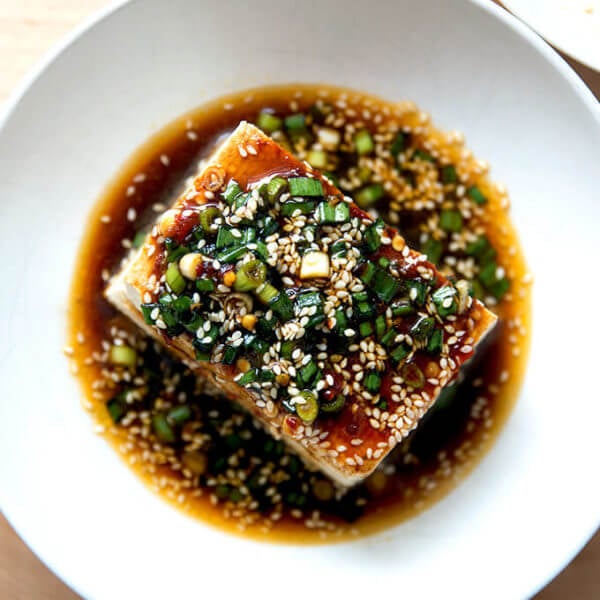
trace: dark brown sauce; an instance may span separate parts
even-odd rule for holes
[[[476,360],[451,407],[428,416],[411,440],[410,458],[396,452],[398,463],[388,469],[383,490],[380,476],[367,483],[375,492],[364,513],[356,522],[342,525],[330,534],[308,528],[300,521],[284,517],[271,528],[252,526],[245,529],[245,534],[265,540],[318,542],[323,538],[334,540],[376,532],[417,514],[445,495],[472,469],[491,446],[515,403],[525,367],[528,345],[530,298],[527,269],[501,193],[490,183],[485,187],[489,201],[486,210],[486,231],[512,284],[511,291],[495,308],[502,321],[497,333]],[[70,320],[71,343],[87,406],[115,448],[122,451],[125,434],[123,428],[114,427],[107,414],[104,399],[94,398],[94,383],[100,376],[100,365],[85,360],[99,349],[113,325],[129,327],[125,318],[115,312],[103,298],[104,281],[102,274],[114,272],[126,251],[121,240],[131,240],[137,231],[154,221],[159,211],[152,208],[157,203],[168,206],[187,175],[195,172],[199,159],[209,154],[217,142],[242,120],[253,121],[261,108],[270,107],[280,114],[305,110],[319,97],[337,98],[342,94],[357,94],[327,86],[294,86],[248,91],[207,104],[179,118],[154,136],[129,159],[94,207],[84,234],[73,285]],[[178,498],[165,487],[162,494],[191,514],[218,526],[237,532],[236,523],[210,502],[207,495]],[[141,459],[124,452],[136,472],[157,490],[156,475],[148,476]],[[374,107],[394,105],[367,96]],[[167,469],[162,469],[160,475],[177,477]],[[430,135],[442,137],[441,133],[433,131]],[[289,101],[297,103],[292,112]]]

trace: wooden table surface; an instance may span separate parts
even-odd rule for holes
[[[4,100],[20,79],[48,49],[67,32],[96,10],[107,5],[107,0],[0,0],[0,103]],[[78,596],[49,571],[29,550],[0,515],[0,600],[77,600]],[[600,532],[595,537],[574,561],[548,586],[537,596],[535,600],[561,600],[565,599],[594,600],[600,598]],[[571,64],[596,95],[600,99],[600,74],[571,60]]]

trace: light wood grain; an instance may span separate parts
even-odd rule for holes
[[[0,0],[0,102],[5,99],[18,82],[39,58],[67,32],[94,11],[107,5],[107,0]],[[16,535],[5,520],[0,515],[0,600],[75,600],[79,597],[53,575],[27,548]],[[537,596],[535,600],[561,600],[573,598],[580,600],[597,600],[600,596],[600,534],[599,532],[583,551],[563,573]],[[570,59],[571,64],[595,93],[596,97],[600,99],[600,74]]]

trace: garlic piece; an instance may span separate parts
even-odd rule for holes
[[[188,253],[183,256],[180,260],[178,265],[180,271],[183,276],[190,280],[195,280],[197,277],[198,268],[202,262],[203,258],[201,254],[197,253]]]
[[[300,279],[325,278],[330,276],[330,262],[328,254],[318,251],[316,252],[309,252],[302,257],[300,272]]]

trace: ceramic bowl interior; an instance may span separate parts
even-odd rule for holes
[[[512,598],[529,596],[559,571],[596,529],[599,520],[600,492],[597,480],[599,404],[595,387],[598,280],[592,261],[598,256],[600,121],[596,102],[565,64],[530,31],[491,3],[435,0],[385,0],[368,4],[354,0],[221,2],[192,0],[146,0],[131,2],[111,11],[52,56],[11,102],[0,132],[0,250],[4,291],[0,296],[0,457],[0,506],[22,537],[52,569],[88,598],[170,597],[227,593],[227,597],[337,595],[350,599],[386,592],[413,597]],[[93,434],[91,421],[80,405],[78,384],[69,374],[61,348],[65,342],[69,284],[84,225],[95,199],[129,154],[161,126],[208,99],[242,88],[288,82],[323,82],[361,89],[389,99],[414,99],[442,128],[462,130],[475,154],[492,162],[492,177],[510,186],[513,214],[535,279],[533,340],[527,375],[518,404],[492,451],[454,492],[417,518],[374,537],[334,546],[298,547],[263,544],[230,536],[185,516],[148,491],[101,438]]]

